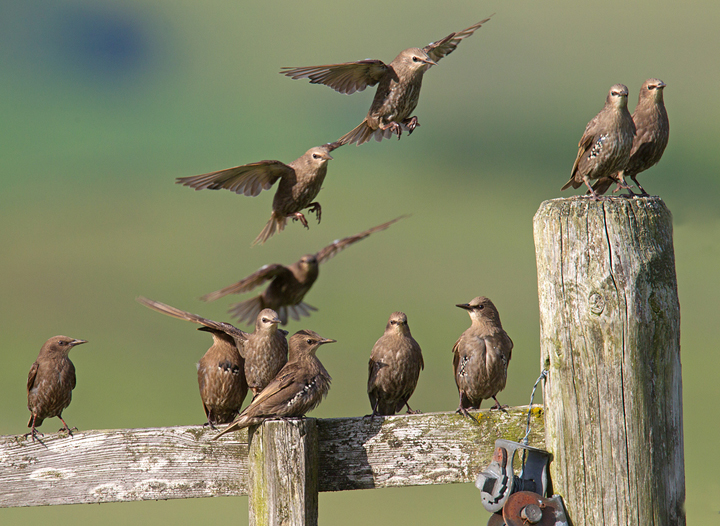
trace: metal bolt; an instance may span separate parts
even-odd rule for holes
[[[537,504],[529,504],[522,509],[520,513],[520,517],[525,521],[531,524],[536,524],[542,520],[542,511]]]

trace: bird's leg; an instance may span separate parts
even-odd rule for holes
[[[633,181],[634,181],[641,193],[640,192],[639,196],[644,197],[649,195],[639,183],[637,180],[635,175],[631,176],[631,177]],[[637,195],[639,194],[634,194]]]
[[[305,228],[309,229],[309,227],[306,219],[304,215],[300,212],[296,212],[296,213],[286,216],[292,218],[293,222],[299,220]]]
[[[407,402],[405,404],[407,408],[406,414],[422,414],[421,411],[411,409],[411,408]]]
[[[492,396],[493,400],[497,403],[489,409],[494,410],[499,410],[503,412],[508,413],[507,412],[505,408],[509,406],[506,405],[504,406],[501,405],[495,396]]]
[[[43,436],[45,435],[37,430],[35,425],[36,419],[36,415],[33,414],[32,425],[31,432],[24,434],[24,438],[31,436],[33,441],[37,441],[41,443],[42,443],[38,437],[38,435]]]
[[[415,128],[419,126],[421,126],[420,125],[416,116],[413,116],[408,119],[404,119],[403,123],[408,129],[408,135],[411,135]]]
[[[207,423],[206,421],[203,425],[203,427],[208,426],[213,430],[214,430],[218,429],[215,427],[213,422],[208,418]]]
[[[59,430],[59,432],[63,431],[64,430],[72,437],[73,435],[72,430],[78,431],[77,427],[70,428],[64,420],[61,415],[58,415],[64,426],[64,427]]]
[[[392,121],[384,125],[381,124],[379,127],[382,131],[389,129],[391,133],[396,134],[399,140],[402,133],[402,129],[401,125],[394,121]]]
[[[590,199],[594,201],[600,200],[600,197],[595,191],[592,187],[589,180],[587,176],[583,176],[584,183],[585,183],[588,188],[589,192],[587,192],[591,195]]]
[[[315,213],[316,215],[317,220],[318,224],[320,223],[321,219],[321,205],[317,202],[312,202],[314,203],[310,203],[308,210],[311,213]]]

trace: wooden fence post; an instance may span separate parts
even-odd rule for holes
[[[284,420],[269,420],[249,431],[249,482],[248,486],[250,526],[317,526],[318,516],[318,464],[319,452],[317,422],[314,418]]]
[[[555,492],[563,496],[574,525],[685,525],[685,495],[680,348],[680,318],[673,247],[671,214],[659,197],[593,201],[578,197],[543,202],[533,220],[538,277],[542,366],[551,372],[544,388],[546,446],[555,456],[550,470]]]

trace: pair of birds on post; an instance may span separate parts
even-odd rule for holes
[[[461,31],[453,33],[422,48],[409,48],[403,51],[390,63],[370,59],[353,62],[296,68],[283,68],[281,73],[294,79],[308,78],[312,84],[324,84],[343,94],[351,94],[373,86],[378,86],[368,114],[361,124],[334,142],[312,148],[289,165],[276,160],[265,160],[205,174],[178,178],[177,183],[199,190],[208,189],[227,189],[239,194],[253,197],[270,188],[279,180],[279,184],[273,200],[271,218],[252,244],[264,243],[275,233],[284,229],[288,219],[298,220],[308,229],[308,223],[302,211],[307,208],[320,222],[322,207],[316,200],[327,173],[327,163],[334,158],[330,155],[337,147],[354,143],[360,145],[374,138],[378,141],[396,134],[399,140],[403,130],[411,134],[419,124],[417,117],[411,115],[417,105],[424,73],[442,58],[452,52],[462,40],[470,36],[486,22],[487,18]]]
[[[664,103],[663,91],[666,85],[661,80],[653,78],[645,81],[640,90],[638,103],[633,115],[629,113],[627,106],[628,88],[622,84],[611,86],[604,107],[588,124],[578,146],[578,153],[572,169],[570,180],[562,187],[562,191],[570,187],[578,188],[584,183],[593,199],[597,199],[615,182],[617,186],[616,192],[622,188],[627,189],[630,197],[635,195],[625,181],[626,176],[631,177],[644,197],[648,195],[636,179],[637,175],[658,163],[667,145],[669,136],[669,122]]]

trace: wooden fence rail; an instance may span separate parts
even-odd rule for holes
[[[286,450],[286,459],[293,458],[293,449],[300,447],[299,422],[316,428],[317,459],[314,491],[316,514],[317,492],[464,482],[472,482],[491,459],[496,438],[520,439],[524,435],[528,407],[508,408],[508,413],[485,411],[475,413],[477,423],[454,413],[436,413],[369,418],[310,419],[266,422],[249,434],[244,430],[215,441],[209,440],[218,432],[198,426],[77,432],[73,437],[48,434],[43,439],[44,445],[19,436],[0,436],[0,507],[8,507],[204,497],[250,495],[251,513],[261,509],[272,510],[281,504],[266,494],[259,499],[251,484],[252,474],[264,473],[269,479],[278,474],[268,473],[269,445],[278,434],[297,435],[295,440],[276,441],[276,448]],[[530,444],[540,448],[544,443],[543,412],[540,406],[532,406]],[[287,483],[296,487],[303,471],[296,458],[278,463],[277,469],[293,476]]]

